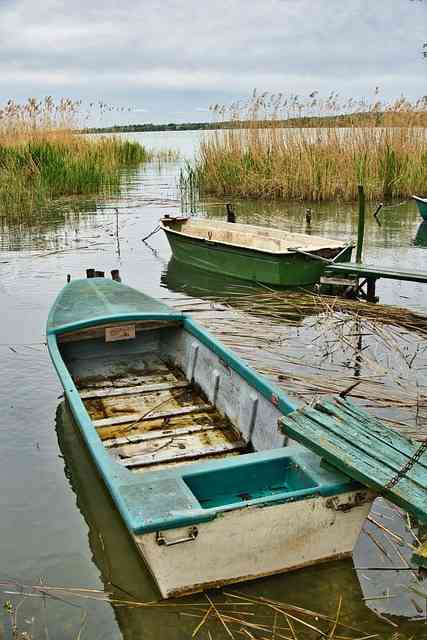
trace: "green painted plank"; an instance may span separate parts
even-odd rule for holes
[[[410,480],[406,478],[402,479],[393,489],[384,491],[384,487],[392,476],[377,460],[368,458],[358,450],[331,433],[326,434],[318,425],[314,425],[310,419],[300,415],[296,423],[289,415],[286,419],[286,433],[306,446],[325,459],[331,464],[351,477],[381,493],[406,510],[413,512],[417,517],[425,521],[427,520],[427,492],[421,489]]]
[[[320,404],[315,406],[322,412],[324,410],[337,416],[342,419],[348,420],[352,425],[355,420],[358,429],[369,435],[373,435],[386,446],[390,447],[408,458],[412,458],[420,443],[415,443],[385,425],[378,419],[370,415],[349,400],[337,397],[327,399]],[[427,470],[427,458],[422,457],[418,463]]]
[[[411,479],[405,477],[393,488],[387,490],[383,489],[394,475],[389,468],[376,459],[368,457],[355,446],[306,416],[300,411],[296,411],[281,419],[284,432],[322,457],[328,462],[352,478],[377,491],[404,509],[411,512],[423,521],[427,521],[427,490],[414,483]]]
[[[330,264],[325,269],[325,274],[349,274],[358,275],[366,277],[384,278],[426,283],[427,281],[427,272],[417,271],[410,271],[390,269],[364,264],[343,264]]]
[[[376,439],[374,435],[368,434],[359,429],[356,421],[339,421],[330,417],[318,410],[307,407],[304,412],[307,417],[319,424],[324,428],[341,438],[352,446],[357,448],[361,453],[369,458],[373,458],[385,466],[390,478],[394,477],[399,470],[408,462],[409,458],[390,446],[384,444]],[[416,465],[408,472],[407,477],[422,488],[427,487],[427,469],[421,466]]]

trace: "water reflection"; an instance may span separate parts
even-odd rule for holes
[[[53,203],[48,208],[34,211],[30,214],[20,215],[0,215],[0,250],[7,251],[23,251],[49,247],[51,250],[63,245],[63,240],[71,239],[78,236],[86,228],[92,226],[95,214],[104,208],[93,198],[85,199],[80,197],[66,199]]]
[[[99,570],[104,589],[110,596],[111,600],[146,602],[158,601],[159,595],[153,581],[136,550],[109,495],[96,470],[66,404],[61,403],[57,409],[56,430],[59,446],[65,462],[65,474],[76,496],[77,505],[88,527],[88,538],[93,560]],[[291,573],[258,580],[235,587],[229,587],[227,591],[243,592],[249,596],[263,596],[332,615],[336,608],[339,597],[343,597],[341,621],[364,629],[367,633],[379,633],[381,638],[389,638],[390,626],[369,612],[360,597],[360,588],[351,560],[327,563]],[[191,603],[203,604],[207,601],[203,595],[196,595],[174,601],[176,607],[161,609],[153,607],[138,607],[116,603],[111,605],[122,635],[127,640],[143,639],[147,640],[180,640],[191,636],[200,619],[185,608]],[[419,626],[409,622],[399,624],[400,640],[407,638],[405,634],[419,630]],[[220,640],[230,637],[220,625],[215,627],[215,640]],[[297,638],[312,638],[299,633]],[[212,598],[218,597],[218,592],[213,592]]]
[[[56,420],[56,430],[59,446],[65,462],[65,474],[76,496],[76,503],[86,522],[88,529],[88,539],[94,562],[99,569],[105,592],[110,594],[111,600],[123,600],[135,602],[151,602],[159,600],[159,594],[152,578],[136,550],[124,525],[109,495],[96,470],[70,413],[65,404],[61,403],[57,409]],[[178,612],[161,610],[154,608],[139,608],[132,606],[112,605],[115,617],[124,639],[130,640],[143,638],[147,640],[164,638],[168,640],[176,640],[186,637],[191,637],[191,632],[195,625],[193,618],[182,617],[180,613],[185,607],[178,607]],[[202,597],[185,598],[185,602],[203,601]]]
[[[206,298],[214,302],[217,297],[223,301],[227,297],[227,306],[241,311],[245,308],[244,295],[261,294],[266,292],[267,288],[244,280],[240,280],[210,271],[204,271],[177,261],[172,257],[161,275],[161,284],[166,289],[189,297]],[[303,290],[297,287],[290,287],[286,290],[289,294],[289,301],[295,299],[295,307],[290,303],[287,309],[282,309],[281,318],[284,322],[300,326],[307,317],[318,315],[319,311],[314,305],[310,308],[306,306],[303,310],[298,305],[298,295],[300,291],[309,292],[310,288],[305,286]],[[245,311],[251,312],[250,308],[246,307]],[[234,302],[238,297],[238,302]],[[267,289],[271,291],[271,287]]]
[[[111,198],[73,198],[56,203],[47,211],[28,217],[0,218],[0,301],[3,313],[0,389],[3,423],[0,432],[0,449],[6,453],[0,469],[3,489],[3,534],[0,538],[0,552],[3,573],[37,579],[42,572],[50,583],[94,586],[98,569],[106,590],[123,599],[127,592],[138,599],[157,599],[157,592],[73,427],[70,419],[58,415],[57,430],[59,444],[66,461],[66,470],[88,529],[71,499],[50,425],[59,391],[57,378],[47,359],[41,371],[44,325],[49,309],[68,272],[75,277],[91,266],[108,271],[119,267],[125,282],[155,296],[165,296],[165,288],[173,292],[170,297],[206,297],[246,291],[251,286],[179,265],[172,262],[166,238],[160,233],[149,239],[156,253],[152,253],[140,241],[155,228],[164,213],[180,214],[180,202],[177,183],[181,161],[160,166],[156,163],[124,176],[122,195]],[[343,615],[348,622],[366,623],[367,629],[388,639],[394,630],[374,617],[365,607],[350,561],[345,560],[240,586],[247,594],[261,595],[334,614],[340,594],[344,596]],[[409,269],[423,269],[425,225],[421,225],[412,204],[382,210],[380,228],[367,208],[365,258],[375,263]],[[115,607],[114,616],[125,638],[189,638],[198,620],[183,616]],[[238,221],[277,227],[296,232],[306,232],[305,203],[239,202],[233,202]],[[356,205],[332,204],[312,204],[311,233],[347,240],[355,236],[357,225]],[[401,286],[389,281],[381,285],[381,301],[427,310],[424,285],[405,283]],[[87,637],[119,637],[110,611],[104,619],[97,608],[86,629]],[[197,203],[196,213],[224,220],[225,202],[208,198]],[[307,333],[296,328],[285,346],[288,355],[296,359],[307,345]],[[66,637],[60,630],[69,613],[50,621],[53,636]],[[121,257],[117,256],[114,207],[119,207]],[[422,639],[425,627],[405,625],[417,637]],[[87,532],[94,565],[90,561],[86,542]],[[375,359],[381,363],[388,354],[378,353]],[[188,141],[191,132],[179,134]]]
[[[204,271],[177,261],[173,258],[171,258],[161,276],[161,282],[162,286],[169,290],[189,296],[200,297],[213,297],[248,293],[255,292],[259,292],[259,287],[255,284],[219,274],[209,271]]]

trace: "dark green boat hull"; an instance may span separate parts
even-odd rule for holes
[[[285,254],[276,254],[222,244],[188,237],[169,232],[165,230],[175,260],[193,267],[249,281],[263,283],[278,286],[296,286],[309,285],[318,283],[327,263],[317,259],[308,257],[297,253]],[[332,258],[343,249],[325,249],[318,253],[323,257]],[[339,262],[348,262],[351,257],[352,247],[350,246],[340,255]]]
[[[427,221],[427,203],[426,199],[419,198],[417,197],[413,197],[416,203],[419,212],[423,220]]]

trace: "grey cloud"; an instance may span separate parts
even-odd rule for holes
[[[165,107],[169,97],[179,101],[180,109],[196,116],[196,108],[221,100],[228,101],[249,93],[253,87],[270,91],[294,91],[306,94],[315,88],[325,92],[335,89],[346,95],[367,95],[378,84],[389,98],[405,93],[414,98],[426,91],[422,86],[427,66],[421,55],[421,48],[426,36],[427,2],[413,3],[408,0],[262,0],[218,0],[209,4],[191,0],[165,0],[161,3],[150,0],[140,3],[122,0],[119,5],[111,0],[72,3],[59,0],[48,0],[39,6],[29,0],[14,2],[0,1],[0,62],[1,98],[51,94],[94,99],[100,97],[117,104],[136,104],[160,115],[171,113]]]

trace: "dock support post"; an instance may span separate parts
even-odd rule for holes
[[[376,278],[367,278],[367,301],[370,302],[374,302],[374,303],[378,302],[378,298],[375,293],[376,289]]]
[[[365,220],[365,197],[363,185],[358,185],[358,234],[357,239],[356,262],[359,263],[362,261],[362,256],[364,236]]]

